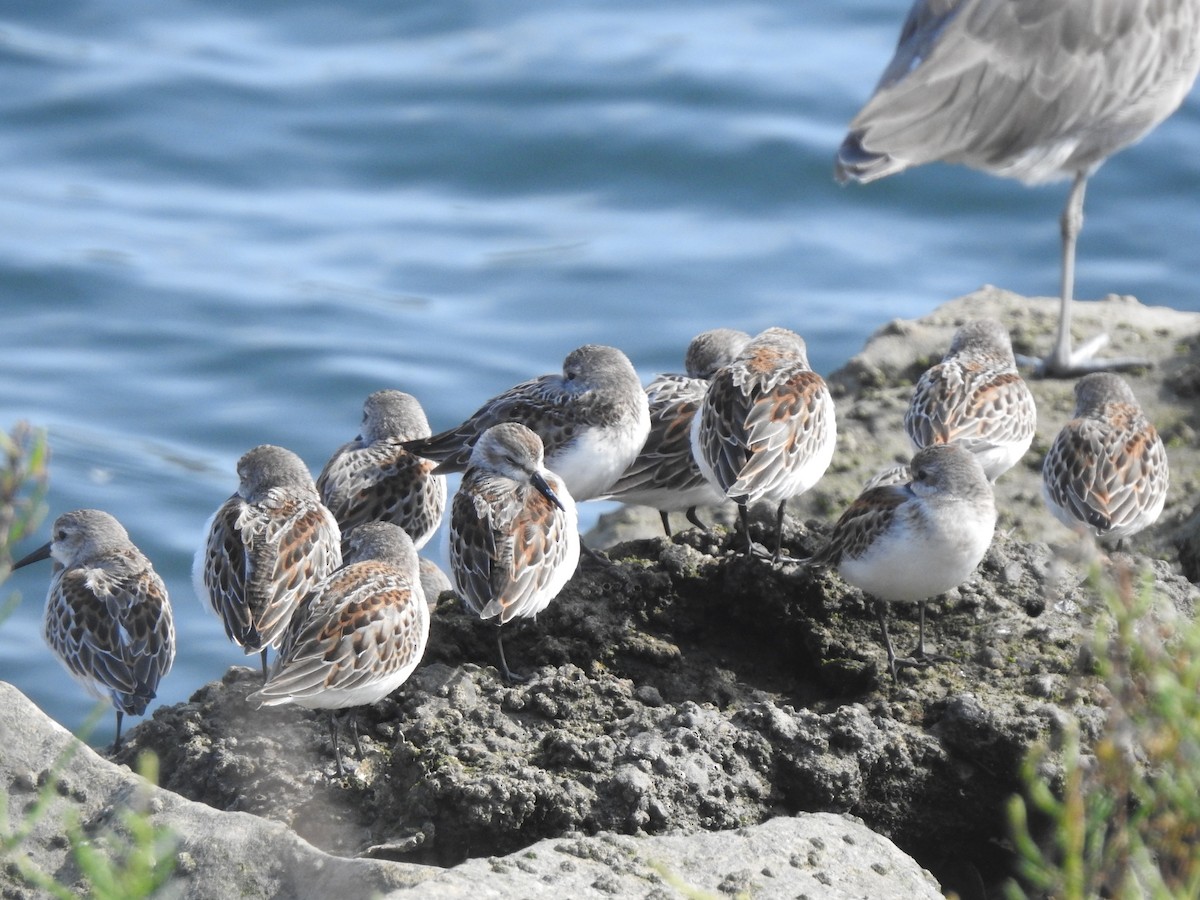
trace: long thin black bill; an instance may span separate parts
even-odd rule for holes
[[[535,472],[531,477],[531,482],[535,488],[560,509],[565,509],[563,504],[551,488],[549,484],[541,474]]]
[[[51,556],[51,544],[49,542],[26,556],[17,562],[12,567],[13,570],[19,569],[29,564],[47,559]]]

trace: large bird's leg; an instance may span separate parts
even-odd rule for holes
[[[1039,363],[1039,374],[1052,377],[1071,377],[1097,371],[1120,370],[1150,365],[1150,361],[1144,358],[1126,357],[1099,360],[1094,358],[1095,354],[1109,342],[1109,335],[1102,332],[1073,351],[1071,345],[1071,310],[1074,292],[1076,245],[1083,222],[1083,207],[1089,171],[1077,172],[1067,198],[1061,218],[1062,250],[1062,276],[1059,323],[1054,347],[1050,354]]]

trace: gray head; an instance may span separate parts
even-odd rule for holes
[[[757,360],[761,363],[775,366],[792,362],[799,362],[808,367],[806,343],[800,335],[788,329],[780,327],[771,327],[759,333],[742,349],[739,359],[753,362]]]
[[[272,445],[260,445],[247,452],[238,460],[237,469],[240,481],[238,492],[243,499],[253,502],[258,499],[267,491],[273,488],[293,488],[315,492],[315,483],[309,470],[299,456],[287,449]]]
[[[563,376],[568,388],[580,390],[602,389],[641,392],[640,380],[631,362],[623,352],[613,347],[588,344],[575,349],[563,361]]]
[[[1140,409],[1140,405],[1128,384],[1120,377],[1112,373],[1101,372],[1086,375],[1077,382],[1074,389],[1076,401],[1074,415],[1078,417],[1103,414],[1107,406],[1114,403],[1124,403]]]
[[[529,473],[540,470],[544,464],[544,447],[541,438],[533,431],[521,423],[510,422],[496,425],[485,430],[472,449],[471,466],[480,466],[518,480],[527,480]]]
[[[408,534],[396,524],[385,522],[370,522],[351,528],[346,537],[347,552],[343,561],[347,564],[369,560],[377,560],[393,566],[416,577],[419,564],[416,548]]]
[[[544,476],[544,450],[541,438],[524,424],[510,422],[493,426],[484,431],[472,450],[470,465],[490,471],[515,481],[531,484],[556,505],[562,508],[561,501],[550,487]]]
[[[947,358],[964,353],[978,354],[1004,361],[1015,367],[1015,361],[1009,332],[997,319],[985,318],[968,322],[958,328],[953,337],[948,353]]]
[[[443,592],[454,590],[452,584],[448,576],[431,560],[424,558],[419,558],[419,565],[420,581],[427,600],[432,603],[436,602]]]
[[[133,546],[125,529],[114,517],[103,511],[92,509],[79,509],[64,513],[57,517],[52,525],[50,542],[14,564],[15,569],[52,556],[57,563],[64,567],[70,567],[114,553],[126,550]]]
[[[686,351],[685,362],[686,372],[691,378],[708,379],[719,369],[731,363],[751,339],[747,333],[734,329],[718,328],[703,332],[692,339]]]
[[[364,402],[361,436],[367,443],[388,438],[410,440],[429,436],[431,431],[428,421],[419,401],[411,395],[397,390],[380,390],[369,395]]]
[[[954,444],[937,444],[924,449],[915,454],[910,464],[912,476],[911,488],[917,495],[944,494],[966,499],[986,497],[990,501],[992,497],[992,488],[981,465],[973,454]]]

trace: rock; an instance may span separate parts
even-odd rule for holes
[[[380,861],[343,859],[318,850],[282,825],[245,813],[224,813],[150,785],[124,767],[105,760],[46,717],[14,687],[0,681],[0,737],[6,751],[0,755],[0,782],[7,792],[10,820],[15,820],[32,807],[39,788],[66,758],[51,805],[19,848],[43,871],[69,887],[81,879],[63,835],[70,816],[76,816],[88,838],[94,838],[115,819],[115,811],[133,806],[150,811],[153,824],[169,828],[180,841],[172,895],[191,898],[221,898],[225,897],[368,898],[419,883],[437,870]],[[9,863],[0,872],[0,885],[6,898],[43,896],[20,880]]]
[[[394,696],[359,714],[365,756],[344,780],[334,779],[325,715],[292,708],[256,709],[245,701],[260,679],[253,669],[236,668],[184,704],[161,709],[131,732],[122,761],[147,748],[159,753],[164,786],[219,808],[250,811],[285,824],[321,848],[344,855],[369,854],[423,864],[456,865],[470,858],[505,856],[572,832],[662,835],[725,832],[804,812],[850,813],[896,843],[951,888],[961,876],[995,885],[1008,873],[1006,799],[1020,789],[1019,766],[1030,746],[1051,734],[1063,715],[1102,721],[1084,648],[1093,631],[1094,604],[1079,573],[1055,566],[1051,548],[999,535],[974,580],[929,607],[928,637],[952,662],[904,672],[892,685],[871,607],[833,575],[745,560],[730,553],[730,536],[692,532],[613,547],[611,568],[584,568],[534,624],[512,630],[506,641],[510,661],[535,675],[530,684],[506,686],[493,668],[494,625],[467,616],[449,595],[436,608],[426,661]],[[1164,615],[1194,610],[1196,589],[1162,563],[1151,566]],[[916,608],[896,604],[890,614],[894,639],[902,648],[916,640]],[[797,557],[812,551],[825,526],[790,528],[788,548]]]
[[[249,812],[273,820],[328,853],[392,860],[426,889],[452,891],[455,877],[487,877],[486,892],[495,896],[543,896],[545,879],[579,872],[588,892],[670,896],[675,877],[696,890],[759,896],[782,882],[791,895],[824,896],[854,880],[814,867],[815,885],[801,886],[807,850],[770,855],[772,829],[806,829],[821,815],[847,829],[843,815],[855,816],[965,898],[995,896],[1013,870],[1006,810],[1027,752],[1074,718],[1090,741],[1104,724],[1103,695],[1089,650],[1102,607],[1069,552],[1074,538],[1044,512],[1038,488],[1040,457],[1072,408],[1070,382],[1034,381],[1040,422],[1029,459],[999,479],[1000,528],[974,579],[929,604],[926,637],[950,661],[889,677],[872,606],[833,574],[736,556],[728,524],[662,537],[657,514],[650,513],[645,537],[612,546],[610,568],[586,564],[536,622],[507,627],[505,645],[514,668],[534,675],[529,684],[506,686],[495,672],[495,625],[466,615],[450,593],[437,600],[425,662],[398,692],[358,714],[364,758],[347,753],[350,775],[335,779],[325,714],[285,707],[258,709],[245,701],[260,676],[241,667],[132,729],[118,761],[131,763],[143,749],[159,755],[163,786],[219,810]],[[908,453],[900,422],[914,378],[943,351],[954,328],[970,317],[992,314],[1011,326],[1019,351],[1042,351],[1050,339],[1056,304],[985,289],[918,321],[887,325],[832,381],[838,398],[839,451],[820,485],[788,507],[783,547],[794,558],[810,556],[867,477]],[[1156,604],[1146,622],[1194,614],[1198,591],[1173,569],[1175,531],[1194,505],[1200,450],[1195,445],[1200,317],[1114,299],[1076,306],[1081,334],[1110,323],[1116,351],[1150,355],[1157,367],[1130,379],[1167,443],[1173,475],[1164,518],[1111,558],[1116,570],[1152,578]],[[916,605],[893,604],[888,624],[902,653],[917,640]],[[750,517],[753,537],[773,543],[773,511],[758,509]],[[690,848],[652,882],[648,873],[667,847]],[[363,879],[394,877],[387,867]],[[745,839],[741,851],[718,848]]]
[[[820,813],[793,817],[778,817],[761,825],[727,832],[644,838],[606,834],[590,838],[575,836],[545,840],[505,858],[474,859],[420,885],[421,898],[498,897],[546,898],[581,897],[753,897],[757,900],[793,900],[798,897],[844,900],[867,897],[878,900],[943,897],[936,881],[886,840],[850,817]]]
[[[940,898],[937,882],[891,843],[851,818],[826,814],[786,817],[734,832],[655,838],[577,834],[546,840],[506,857],[473,860],[451,870],[371,859],[343,859],[320,852],[283,826],[249,814],[220,812],[152,786],[127,770],[102,758],[48,719],[14,687],[0,682],[0,734],[7,750],[0,760],[0,774],[14,818],[31,808],[39,790],[68,751],[72,754],[60,771],[50,808],[16,850],[63,885],[83,885],[64,836],[69,815],[81,822],[89,839],[96,840],[124,808],[147,810],[155,826],[168,828],[178,839],[174,876],[166,895],[186,898],[269,897],[310,898],[411,897],[415,885],[424,898],[545,897],[616,895],[670,895],[682,885],[694,891],[737,893],[752,889],[757,898],[793,897],[807,889],[825,897]],[[4,897],[33,897],[38,893],[15,874],[11,854],[0,878]],[[822,888],[836,884],[837,894]]]

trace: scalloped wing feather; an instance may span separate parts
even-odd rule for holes
[[[585,423],[580,421],[574,408],[575,396],[563,390],[561,376],[546,375],[519,384],[488,401],[460,425],[429,437],[403,443],[408,452],[442,463],[442,472],[464,471],[468,465],[472,447],[482,432],[493,425],[503,422],[521,422],[542,437],[547,455],[570,440]]]
[[[828,541],[809,561],[811,565],[838,566],[845,557],[854,559],[863,555],[875,539],[889,529],[898,511],[911,497],[911,493],[905,485],[886,485],[865,490],[845,511],[834,526]]]
[[[99,568],[65,570],[52,586],[45,614],[44,633],[48,643],[76,679],[93,695],[109,699],[123,712],[141,716],[148,702],[155,697],[160,680],[171,670],[175,653],[173,618],[164,583],[151,569],[144,568],[114,573]]]

